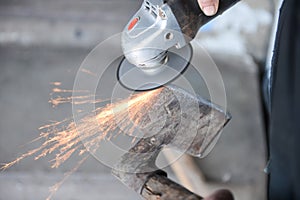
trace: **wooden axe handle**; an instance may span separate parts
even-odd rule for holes
[[[141,192],[141,194],[145,199],[150,200],[199,200],[203,199],[203,198],[191,192],[182,186],[174,182],[166,177],[167,176],[156,174],[151,175],[148,180],[145,184]]]
[[[219,190],[214,193],[208,197],[207,198],[203,198],[192,192],[188,190],[184,187],[176,183],[169,179],[163,174],[156,173],[156,174],[151,175],[145,184],[142,189],[141,194],[146,200],[234,200],[234,198],[231,192],[227,190]]]

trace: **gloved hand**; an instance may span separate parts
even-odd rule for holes
[[[197,0],[199,4],[200,7],[205,14],[205,15],[210,16],[214,15],[214,13],[215,15],[218,9],[219,1],[220,0]]]

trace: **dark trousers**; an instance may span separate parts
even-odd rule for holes
[[[300,200],[300,0],[285,0],[280,11],[280,17],[277,31],[276,44],[275,43],[271,80],[272,86],[270,100],[271,98],[271,109],[269,119],[269,142],[270,164],[269,189],[269,200]]]

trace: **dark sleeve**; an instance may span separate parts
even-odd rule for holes
[[[270,157],[269,200],[293,200],[300,199],[300,0],[285,0],[280,11],[280,15],[276,38],[276,43],[274,49],[274,55],[272,65],[273,69],[271,79],[272,86],[271,91],[271,109],[269,122],[269,147]]]

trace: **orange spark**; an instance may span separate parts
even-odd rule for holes
[[[80,71],[92,76],[96,77],[97,75],[97,74],[90,71],[86,69],[82,68]]]
[[[52,82],[49,84],[56,86],[60,86],[61,84],[61,82]]]
[[[81,120],[77,124],[71,119],[66,119],[60,122],[55,122],[38,128],[41,132],[39,137],[30,142],[34,142],[44,140],[41,146],[22,155],[13,161],[3,165],[0,169],[4,170],[24,159],[30,156],[35,156],[35,160],[39,159],[48,155],[55,153],[54,157],[51,161],[51,167],[56,169],[76,152],[78,152],[78,156],[85,156],[65,177],[62,181],[57,184],[51,189],[51,193],[48,199],[50,199],[55,192],[64,181],[69,176],[85,161],[90,152],[96,152],[100,145],[100,142],[104,139],[110,139],[113,135],[117,135],[121,133],[132,135],[136,125],[145,117],[147,117],[147,111],[151,108],[153,100],[161,90],[161,89],[151,91],[132,95],[130,98],[102,107],[96,108],[93,112],[88,115],[83,116]],[[60,98],[49,100],[53,105],[57,105],[61,103],[71,102],[80,104],[101,102],[101,100],[91,100],[90,96],[74,96],[72,97]],[[57,90],[54,92],[66,92],[62,90]],[[57,82],[53,85],[59,85]]]
[[[70,90],[58,88],[56,87],[57,88],[53,88],[52,91],[54,93],[73,93],[86,92],[90,92],[87,90]]]
[[[85,157],[77,163],[77,164],[73,169],[66,173],[63,179],[54,185],[50,188],[50,193],[46,200],[51,200],[51,199],[57,191],[66,180],[76,171],[77,171],[80,166],[85,162],[88,157],[87,155],[86,157]]]

